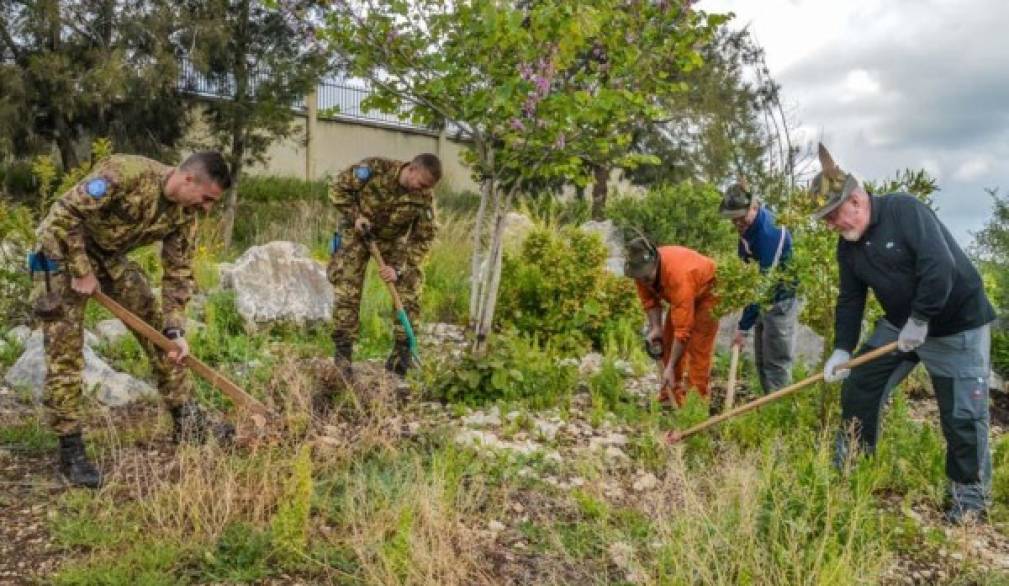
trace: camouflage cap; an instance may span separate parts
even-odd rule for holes
[[[726,189],[719,207],[719,212],[722,217],[733,219],[745,216],[755,200],[754,196],[750,191],[747,183],[745,179],[741,179]]]
[[[646,237],[640,236],[630,241],[625,248],[625,257],[624,272],[625,276],[637,279],[649,278],[657,263],[658,255],[656,247]]]
[[[852,174],[844,171],[835,163],[827,150],[821,142],[818,146],[818,155],[821,165],[821,170],[812,180],[809,191],[810,196],[817,209],[812,213],[812,217],[819,220],[829,214],[847,200],[855,189],[861,186],[861,181]]]

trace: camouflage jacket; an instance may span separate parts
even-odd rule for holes
[[[405,239],[408,247],[407,262],[411,267],[418,267],[430,249],[437,231],[433,191],[429,189],[415,192],[408,191],[399,184],[399,171],[409,163],[371,156],[352,166],[336,176],[330,184],[329,198],[342,214],[344,227],[349,227],[357,217],[364,216],[370,220],[374,235],[381,240],[392,241]]]
[[[113,264],[133,249],[158,241],[162,242],[162,301],[166,327],[182,327],[185,322],[184,310],[192,292],[194,282],[192,269],[197,225],[197,213],[167,199],[163,194],[164,183],[174,168],[143,157],[131,155],[114,155],[97,163],[89,174],[54,203],[38,228],[38,236],[43,250],[63,264],[75,278],[92,273],[92,261]]]

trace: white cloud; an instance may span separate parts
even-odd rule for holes
[[[982,156],[969,159],[963,162],[954,173],[953,177],[958,180],[967,182],[976,180],[988,173],[992,169],[993,162],[991,158],[986,156]]]
[[[876,96],[881,93],[881,86],[876,76],[864,69],[859,69],[850,70],[845,78],[839,100],[844,103],[851,102],[864,98]]]
[[[979,230],[988,216],[991,202],[984,187],[1009,188],[1009,168],[997,162],[1009,160],[1009,57],[1009,36],[1004,34],[1004,24],[1009,21],[1009,3],[990,0],[857,0],[849,2],[827,2],[819,0],[701,0],[698,7],[709,12],[734,11],[738,16],[729,26],[748,26],[766,51],[766,60],[773,76],[782,84],[783,102],[795,112],[796,136],[805,141],[824,140],[841,165],[869,179],[884,179],[905,168],[923,168],[937,178],[941,190],[936,198],[941,217],[964,245],[970,241],[969,232]]]

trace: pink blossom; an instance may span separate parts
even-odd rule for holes
[[[525,126],[523,122],[519,119],[514,116],[510,121],[510,126],[515,130],[521,132],[525,131]]]

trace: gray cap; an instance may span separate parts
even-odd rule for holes
[[[635,238],[628,243],[625,248],[625,257],[624,272],[625,276],[637,279],[642,279],[649,278],[654,270],[658,260],[658,255],[656,247],[646,238],[642,236]]]
[[[821,142],[818,146],[818,155],[821,165],[821,170],[812,180],[809,191],[809,195],[817,209],[811,214],[813,218],[819,220],[832,212],[847,200],[855,189],[861,186],[861,181],[852,174],[844,171],[836,164],[824,145]]]
[[[744,179],[741,179],[726,189],[719,207],[719,212],[722,217],[733,219],[745,216],[755,200]]]

